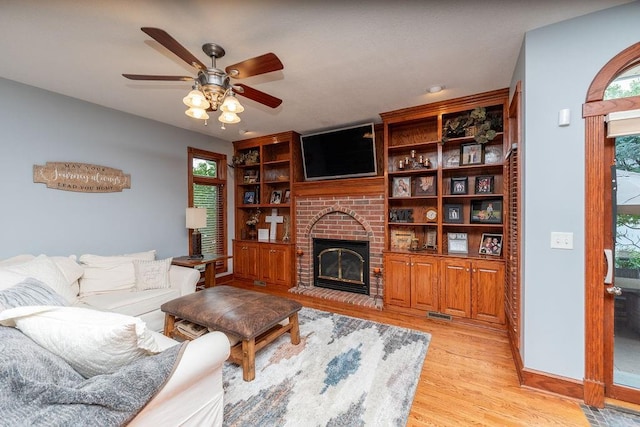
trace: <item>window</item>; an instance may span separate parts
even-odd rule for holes
[[[189,147],[188,152],[189,207],[207,208],[207,226],[200,230],[202,237],[202,253],[227,254],[226,219],[226,155],[210,152]],[[227,270],[227,262],[221,261],[216,264],[216,272],[222,272]],[[191,248],[191,241],[188,246]]]

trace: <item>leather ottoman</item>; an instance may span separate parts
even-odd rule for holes
[[[292,344],[297,345],[300,341],[298,318],[298,312],[302,307],[300,303],[289,299],[229,286],[215,286],[175,299],[163,304],[160,309],[165,313],[165,323],[164,334],[171,337],[177,336],[175,325],[176,317],[226,334],[241,340],[231,350],[230,361],[242,366],[244,381],[252,381],[255,377],[255,353],[286,332],[290,333]],[[288,324],[281,323],[288,318]]]

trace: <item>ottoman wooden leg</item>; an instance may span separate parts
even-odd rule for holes
[[[243,380],[246,381],[251,381],[255,379],[255,338],[250,339],[242,341],[242,358]]]
[[[164,333],[165,336],[171,337],[175,324],[175,315],[165,314]]]
[[[297,312],[290,316],[289,318],[289,322],[291,325],[290,333],[291,339],[291,343],[297,346],[300,342],[300,334],[299,327],[298,314]]]

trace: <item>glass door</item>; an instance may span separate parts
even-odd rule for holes
[[[608,311],[613,311],[613,339],[612,383],[608,385],[608,396],[621,397],[640,389],[640,129],[636,130],[632,128],[615,138],[615,163],[612,169],[612,191],[613,235],[615,239],[613,254],[614,273],[612,283],[608,284],[606,290],[613,299],[613,307]],[[618,76],[607,88],[605,99],[616,99],[640,95],[640,66],[635,66]],[[610,135],[613,128],[610,120],[608,128]]]

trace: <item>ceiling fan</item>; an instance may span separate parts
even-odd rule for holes
[[[201,47],[205,54],[211,58],[212,64],[210,68],[206,66],[170,35],[161,29],[142,26],[141,30],[198,71],[196,76],[147,75],[133,74],[121,74],[126,78],[132,80],[173,81],[194,81],[193,89],[183,100],[184,104],[190,107],[185,113],[191,117],[205,120],[209,118],[207,111],[217,111],[219,108],[222,112],[218,120],[224,123],[237,123],[241,119],[236,115],[244,110],[234,95],[236,93],[245,97],[272,108],[277,108],[283,100],[243,84],[232,84],[231,79],[240,79],[284,69],[282,62],[274,53],[269,53],[228,66],[223,70],[216,67],[216,60],[225,55],[225,50],[220,46],[214,43],[206,43]]]

